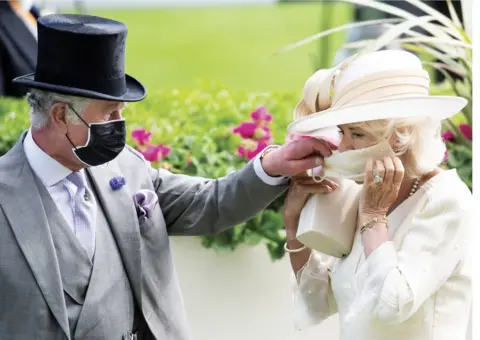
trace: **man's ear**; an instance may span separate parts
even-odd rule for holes
[[[67,133],[67,112],[68,108],[66,104],[62,103],[55,103],[50,109],[49,114],[51,121],[52,124],[55,128],[58,131],[65,134]]]

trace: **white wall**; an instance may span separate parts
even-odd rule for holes
[[[195,340],[338,340],[338,321],[336,315],[321,325],[301,332],[294,331],[291,313],[292,302],[291,287],[291,272],[287,256],[282,261],[272,263],[264,246],[239,248],[233,253],[218,254],[201,246],[199,240],[194,238],[177,238],[172,238],[174,258],[185,300],[186,307]]]

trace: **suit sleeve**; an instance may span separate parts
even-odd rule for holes
[[[206,235],[215,234],[249,219],[256,215],[285,191],[287,187],[286,183],[275,185],[268,184],[260,178],[255,169],[255,161],[251,161],[243,168],[220,179],[210,179],[174,174],[163,169],[155,169],[150,166],[150,175],[162,209],[167,226],[170,235]]]

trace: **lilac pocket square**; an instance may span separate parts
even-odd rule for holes
[[[141,224],[146,219],[150,218],[153,211],[158,201],[158,197],[154,191],[149,190],[141,190],[134,195],[134,201],[139,221]]]

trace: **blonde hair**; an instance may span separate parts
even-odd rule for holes
[[[359,128],[379,139],[393,139],[393,148],[397,156],[401,158],[404,164],[406,178],[418,178],[427,173],[433,170],[441,164],[444,158],[446,150],[446,146],[441,135],[441,121],[428,117],[413,117],[408,118],[381,120],[375,120],[362,122],[351,124],[346,124],[346,126]]]

